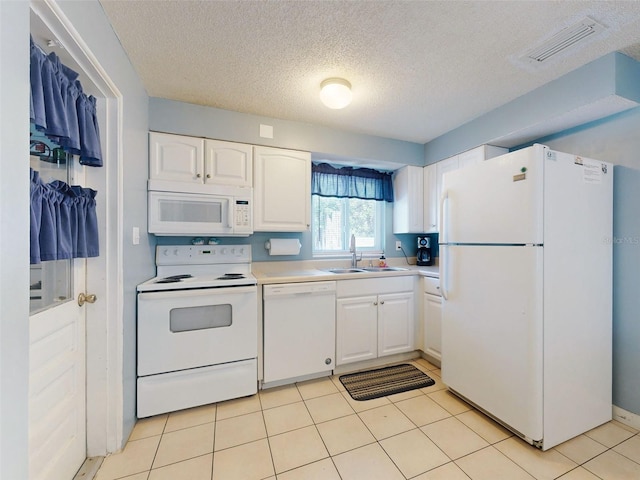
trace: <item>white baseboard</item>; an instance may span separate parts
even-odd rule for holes
[[[612,407],[613,419],[633,428],[640,430],[640,415],[627,411],[614,405]]]

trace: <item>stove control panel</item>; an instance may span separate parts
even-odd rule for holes
[[[196,265],[211,264],[238,263],[251,263],[251,245],[181,245],[177,246],[156,246],[156,265],[187,265],[192,264]]]

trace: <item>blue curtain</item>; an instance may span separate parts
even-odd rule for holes
[[[370,200],[393,202],[393,184],[391,172],[382,172],[366,168],[356,168],[348,167],[336,168],[326,163],[312,164],[312,194],[326,197],[355,198]]]
[[[96,114],[96,101],[95,97],[84,94],[76,72],[62,64],[55,53],[45,54],[31,39],[30,50],[30,82],[31,86],[30,109],[30,119],[36,128],[68,152],[79,156],[79,164],[99,167],[103,165],[98,124]]]
[[[99,253],[98,225],[95,199],[97,192],[91,189],[78,186],[70,186],[64,182],[58,180],[48,183],[42,181],[37,171],[30,169],[31,181],[30,188],[31,200],[30,217],[31,221],[30,236],[30,264],[36,264],[44,261],[77,258],[97,257]]]

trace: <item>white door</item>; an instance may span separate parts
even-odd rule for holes
[[[149,174],[151,179],[204,184],[204,140],[200,138],[152,132],[149,135],[150,166]]]
[[[415,326],[414,313],[414,296],[412,292],[407,293],[387,294],[378,296],[378,357],[382,356],[411,351],[415,349],[415,339],[414,330]]]
[[[85,259],[71,261],[72,274],[71,295],[50,308],[30,316],[29,387],[29,468],[31,480],[72,479],[86,458],[86,402],[85,379],[86,364],[85,341],[85,317],[86,307],[80,307],[77,302],[78,295],[84,291],[85,277]]]
[[[544,156],[542,146],[534,146],[494,158],[466,168],[448,172],[443,176],[442,195],[440,208],[443,214],[440,220],[442,224],[440,243],[526,244],[542,244],[543,204],[543,174]]]
[[[542,439],[542,374],[543,370],[542,283],[543,248],[518,246],[458,246],[442,245],[440,251],[441,258],[442,322],[442,366],[443,380],[448,386],[518,431],[535,440]]]
[[[251,187],[253,182],[253,150],[252,145],[205,139],[205,184],[231,185],[236,186]]]
[[[86,306],[80,307],[77,300],[80,293],[84,293],[86,277],[86,259],[46,261],[31,267],[32,275],[37,274],[31,281],[32,290],[30,324],[29,379],[29,480],[72,479],[86,458],[86,357],[85,340]],[[83,167],[71,167],[67,178],[67,168],[54,167],[32,155],[31,166],[38,171],[43,180],[59,179],[74,185],[85,185]]]
[[[424,292],[424,310],[423,327],[424,337],[423,341],[424,349],[423,351],[441,362],[442,340],[441,326],[442,320],[442,297]]]
[[[336,365],[377,358],[377,297],[373,296],[337,299],[336,324]]]
[[[310,227],[311,205],[311,154],[306,152],[279,149],[267,147],[254,147],[254,231],[263,231],[272,232],[281,231],[298,232],[309,231]]]

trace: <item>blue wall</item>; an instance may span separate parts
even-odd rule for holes
[[[233,238],[217,237],[218,242],[223,245],[246,244],[252,245],[252,261],[276,261],[309,260],[313,259],[311,236],[311,232],[297,233],[281,233],[259,232],[245,238]],[[384,254],[387,258],[404,257],[415,257],[417,249],[417,234],[402,234],[396,235],[391,233],[393,205],[389,202],[385,206],[385,221],[386,229]],[[264,246],[265,242],[271,238],[299,238],[302,247],[299,255],[291,256],[270,256]],[[158,245],[187,245],[191,243],[193,237],[155,237]],[[394,250],[396,239],[401,241],[404,252]],[[431,242],[437,255],[437,239]]]
[[[613,371],[614,379],[613,398],[614,404],[628,411],[639,413],[640,399],[640,324],[638,320],[640,312],[639,280],[640,258],[640,216],[638,207],[640,206],[640,170],[620,166],[614,168],[614,226],[613,261],[614,265],[613,288],[613,340],[614,344],[613,361]]]

